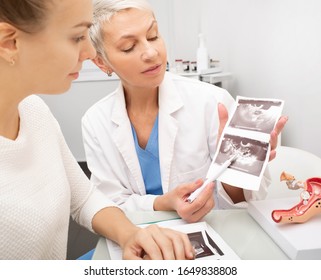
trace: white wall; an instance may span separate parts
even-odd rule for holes
[[[316,0],[190,0],[173,0],[175,23],[173,29],[176,35],[173,57],[188,56],[194,56],[197,46],[197,37],[198,31],[204,33],[207,39],[207,45],[211,58],[220,59],[223,69],[233,73],[233,81],[228,88],[233,96],[240,95],[254,97],[264,97],[279,98],[285,100],[284,114],[289,116],[289,121],[282,135],[282,144],[307,150],[321,156],[319,145],[321,141],[321,131],[319,127],[321,95],[321,1]]]
[[[207,0],[206,4],[207,8],[203,12],[207,34],[211,34],[209,42],[209,48],[218,50],[226,68],[234,74],[233,93],[237,95],[280,98],[285,100],[284,114],[289,115],[289,121],[282,136],[282,144],[304,149],[314,153],[321,157],[321,151],[319,147],[321,138],[321,130],[319,123],[321,112],[319,108],[321,101],[321,1],[315,0],[240,0],[236,1],[230,0]],[[214,12],[215,16],[211,16]]]
[[[85,161],[85,156],[82,139],[81,128],[81,118],[89,107],[112,91],[117,87],[118,81],[116,80],[112,80],[108,81],[82,82],[74,83],[68,92],[60,95],[51,96],[47,95],[40,95],[46,102],[57,119],[67,142],[73,154],[78,161]]]
[[[169,61],[173,62],[175,58],[194,60],[196,56],[196,49],[198,45],[198,33],[203,32],[206,38],[210,56],[220,60],[224,70],[233,72],[233,81],[228,88],[233,95],[280,98],[285,100],[284,114],[289,115],[289,121],[282,135],[282,144],[307,150],[321,156],[319,145],[321,138],[321,130],[318,124],[321,114],[319,107],[321,103],[321,16],[321,1],[316,0],[162,0],[149,0],[155,9],[162,34],[168,47]],[[115,81],[99,82],[75,83],[67,95],[45,97],[46,101],[52,109],[61,125],[69,146],[78,160],[84,160],[80,129],[80,118],[84,111],[93,103],[109,92],[117,85]]]

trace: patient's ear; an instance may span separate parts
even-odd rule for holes
[[[98,55],[93,59],[92,60],[102,71],[106,73],[109,69],[110,71],[110,67],[108,66],[100,55]]]
[[[9,24],[4,22],[0,22],[0,57],[1,57],[10,63],[12,59],[17,53],[18,50],[17,45],[16,38],[17,40],[17,29],[13,26]]]

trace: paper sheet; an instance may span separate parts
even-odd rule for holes
[[[213,259],[220,260],[218,259],[227,260],[235,260],[239,258],[235,252],[231,249],[217,232],[205,222],[201,222],[188,224],[184,221],[180,219],[175,219],[177,220],[172,220],[155,223],[162,227],[167,227],[179,231],[183,232],[187,234],[195,250],[197,260]],[[106,238],[106,244],[108,248],[110,256],[112,260],[122,260],[122,251],[120,247],[114,242]],[[140,227],[145,227],[149,224],[144,224]]]
[[[217,173],[221,165],[235,154],[238,154],[237,158],[223,174],[219,177],[219,181],[238,187],[251,190],[258,190],[265,169],[267,165],[270,153],[270,135],[281,115],[284,104],[283,100],[271,99],[248,98],[238,96],[236,100],[236,105],[223,131],[222,135],[218,144],[218,148],[208,172],[207,177],[211,177],[211,175]]]

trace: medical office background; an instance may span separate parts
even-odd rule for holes
[[[220,68],[232,74],[229,80],[222,85],[235,97],[238,95],[252,97],[276,98],[285,100],[284,115],[289,115],[289,120],[282,134],[282,145],[303,149],[313,153],[321,157],[320,141],[321,137],[321,25],[321,1],[317,0],[149,0],[153,7],[160,26],[160,31],[167,45],[169,63],[172,67],[175,59],[196,60],[196,51],[199,43],[198,33],[204,34],[210,58],[220,61]],[[81,131],[81,117],[90,106],[113,90],[117,85],[119,81],[116,77],[108,77],[90,63],[86,63],[80,80],[74,82],[71,88],[66,94],[54,96],[41,96],[49,106],[59,122],[67,142],[76,159],[80,162],[85,162]]]

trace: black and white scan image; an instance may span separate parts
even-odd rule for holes
[[[280,110],[282,103],[281,101],[258,100],[254,100],[240,99],[238,103],[236,110],[232,119],[231,118],[230,126],[235,128],[252,130],[261,132],[266,133],[271,133],[277,120],[278,120]]]
[[[223,256],[224,254],[220,248],[217,245],[211,238],[207,232],[205,232],[205,238],[207,238],[207,242],[205,242],[203,234],[203,232],[199,231],[200,232],[195,232],[189,233],[187,234],[190,241],[195,251],[195,257],[198,258],[215,255]],[[208,246],[207,245],[208,242],[211,246],[212,247]]]
[[[262,170],[267,155],[268,149],[268,143],[256,140],[238,136],[225,134],[222,140],[219,152],[216,159],[215,163],[220,165],[230,158],[236,154],[237,156],[236,160],[231,164],[229,168],[257,176],[259,176]]]
[[[250,190],[258,190],[260,186],[263,175],[269,161],[270,149],[270,140],[271,134],[282,113],[284,101],[275,99],[267,99],[249,98],[237,96],[234,108],[230,111],[231,115],[228,122],[223,131],[215,154],[207,174],[206,178],[216,178],[218,173],[218,181],[238,187]]]
[[[158,225],[164,227],[171,228],[174,230],[186,233],[195,251],[195,258],[198,260],[237,260],[241,258],[237,255],[234,251],[214,229],[208,224],[204,221],[192,223],[188,223],[182,219],[173,218],[175,219],[164,220],[157,222]],[[122,249],[119,244],[109,239],[106,239],[106,242],[111,260],[120,260],[123,258]],[[150,225],[150,223],[137,225],[141,227],[146,227]]]

